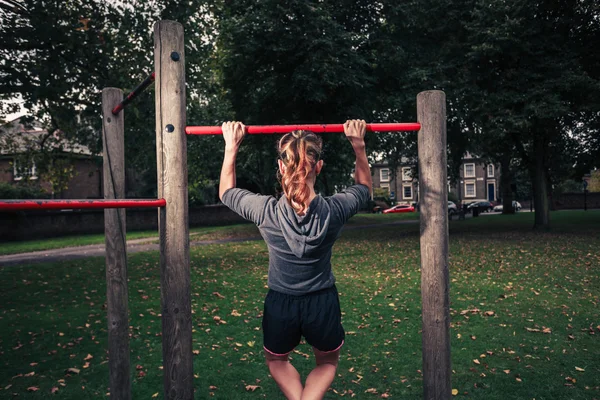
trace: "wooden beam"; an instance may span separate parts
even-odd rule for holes
[[[421,125],[418,140],[420,227],[421,271],[422,314],[422,339],[424,400],[449,400],[451,396],[451,378],[449,292],[448,247],[447,168],[446,125],[446,103],[444,91],[427,91],[417,94],[417,118]]]
[[[190,277],[188,209],[187,159],[186,136],[185,132],[186,112],[184,40],[184,32],[181,24],[171,21],[159,21],[154,26],[155,52],[156,129],[158,196],[166,200],[167,205],[159,210],[159,217],[161,280],[161,300],[164,378],[164,399],[193,399],[192,336],[191,298]]]
[[[104,209],[106,257],[107,308],[108,314],[109,381],[111,399],[127,400],[131,399],[130,365],[128,327],[128,296],[127,273],[126,238],[126,214],[125,209]],[[111,113],[112,108],[122,100],[123,93],[120,89],[112,88],[104,88],[102,93],[103,127],[102,133],[103,143],[103,163],[104,199],[123,199],[125,195],[124,142],[124,112],[116,116]]]

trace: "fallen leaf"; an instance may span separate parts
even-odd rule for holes
[[[585,369],[579,367],[575,367],[576,371],[583,372],[585,372]]]
[[[474,363],[479,365],[480,363],[481,362],[477,359],[474,359],[473,361]]]
[[[153,398],[157,398],[159,394],[159,392],[154,393],[151,397]]]
[[[511,371],[507,369],[502,371],[505,372],[503,373],[509,374],[510,372]]]
[[[84,359],[84,361],[88,361],[94,358],[93,357],[91,354],[88,354]]]
[[[245,389],[247,390],[245,391],[249,391],[253,392],[257,389],[261,387],[257,385],[246,385]]]
[[[247,344],[249,347],[254,347],[255,343],[255,341],[248,341]]]
[[[67,371],[67,373],[71,373],[78,374],[80,373],[80,369],[74,368],[68,368]]]
[[[52,387],[51,389],[51,393],[53,394],[57,392],[59,389],[58,387]]]
[[[459,391],[456,389],[452,389],[452,395],[454,396],[458,395]]]
[[[213,292],[212,294],[221,299],[223,299],[226,297],[222,295],[218,292]]]
[[[31,386],[33,387],[29,387],[28,386],[27,391],[34,392],[38,391],[39,389],[39,387]]]
[[[193,350],[193,354],[195,355],[199,355],[200,354],[200,350]]]
[[[215,390],[218,388],[215,386],[211,385],[210,387],[209,385],[209,390]]]

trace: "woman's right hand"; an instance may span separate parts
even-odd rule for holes
[[[347,138],[353,145],[357,143],[361,144],[364,143],[364,139],[366,132],[366,122],[363,120],[348,120],[343,125],[345,134]]]

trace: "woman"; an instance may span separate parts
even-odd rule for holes
[[[323,167],[321,139],[312,132],[296,131],[284,135],[278,143],[280,180],[284,194],[278,202],[274,197],[256,194],[236,187],[235,159],[245,133],[245,126],[238,122],[225,122],[222,127],[225,144],[225,153],[220,180],[219,195],[224,204],[246,219],[256,223],[269,249],[268,293],[265,300],[262,325],[266,360],[271,374],[287,399],[322,399],[334,379],[345,334],[341,322],[341,314],[338,295],[330,262],[333,244],[339,236],[344,223],[368,200],[372,183],[370,169],[367,159],[364,140],[366,125],[362,120],[349,120],[344,125],[344,132],[356,154],[355,185],[326,199],[315,193],[314,187],[316,179]],[[288,360],[288,355],[299,343],[302,335],[312,347],[316,360],[316,366],[308,376],[303,388],[299,374]]]

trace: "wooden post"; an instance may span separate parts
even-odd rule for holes
[[[184,34],[182,25],[172,21],[159,21],[154,26],[155,53],[156,128],[158,192],[158,197],[166,199],[166,207],[159,209],[159,218],[161,278],[161,298],[164,378],[164,399],[193,399],[192,340],[191,298],[189,254],[188,201],[187,168],[186,127],[186,109],[184,49]]]
[[[131,399],[130,366],[128,328],[128,296],[127,273],[126,238],[126,214],[125,209],[104,209],[105,228],[108,325],[109,371],[110,399],[127,400]],[[124,113],[114,116],[111,111],[113,107],[121,102],[123,97],[122,90],[114,88],[104,88],[102,94],[103,126],[102,134],[103,140],[103,165],[104,199],[121,199],[125,197],[124,138]]]
[[[446,400],[451,398],[451,380],[449,296],[447,192],[446,102],[444,91],[427,91],[417,94],[417,116],[421,126],[418,137],[419,182],[420,194],[420,233],[422,312],[422,339],[424,399]]]

